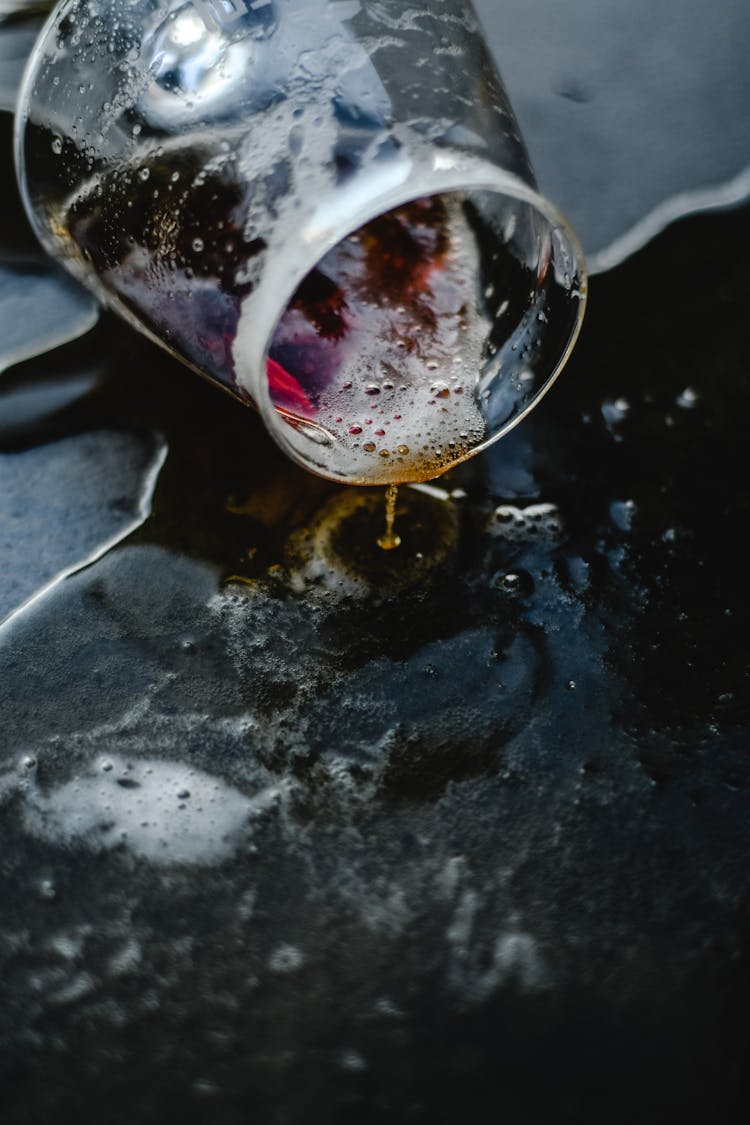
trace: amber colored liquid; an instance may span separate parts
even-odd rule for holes
[[[385,551],[393,550],[401,546],[401,537],[395,533],[395,524],[396,506],[398,494],[398,485],[392,484],[387,486],[385,501],[385,532],[377,541],[378,546]]]

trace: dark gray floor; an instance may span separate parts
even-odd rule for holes
[[[594,280],[586,329],[568,371],[545,403],[507,440],[448,480],[464,499],[408,493],[402,498],[400,554],[381,558],[366,549],[380,523],[372,508],[287,464],[253,418],[107,317],[90,336],[4,373],[0,390],[0,615],[119,536],[123,541],[0,628],[0,1101],[3,1123],[295,1122],[629,1123],[738,1117],[748,1054],[750,785],[746,566],[739,540],[748,520],[744,432],[750,392],[747,370],[747,211],[680,223],[621,268]],[[0,263],[14,269],[27,247],[11,185],[6,179]],[[545,160],[525,126],[543,182]]]

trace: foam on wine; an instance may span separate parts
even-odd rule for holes
[[[281,320],[269,350],[269,387],[273,403],[289,423],[319,442],[326,439],[345,446],[351,478],[375,484],[430,479],[462,459],[486,438],[486,425],[475,395],[490,323],[480,306],[480,265],[476,238],[464,215],[460,196],[419,199],[371,222],[335,247],[299,287]]]

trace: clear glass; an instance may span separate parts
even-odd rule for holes
[[[38,41],[23,82],[16,120],[16,161],[25,204],[43,245],[100,298],[182,361],[259,411],[272,435],[291,457],[322,476],[356,485],[430,479],[496,440],[527,413],[556,378],[575,342],[585,306],[586,278],[582,252],[569,226],[538,192],[516,123],[472,8],[465,0],[181,0],[67,0],[55,10]]]

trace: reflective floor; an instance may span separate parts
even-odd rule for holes
[[[0,376],[0,1096],[3,1125],[90,1120],[105,1125],[375,1122],[621,1123],[735,1119],[745,1096],[750,988],[750,742],[747,569],[742,532],[750,518],[745,451],[750,388],[747,352],[749,210],[683,220],[614,271],[594,279],[585,329],[569,368],[543,404],[508,439],[425,490],[401,489],[396,509],[400,548],[382,552],[383,492],[339,489],[297,469],[277,451],[256,419],[107,316],[77,340],[10,367]],[[92,323],[91,306],[48,287],[9,184],[0,223],[0,282],[20,305],[1,302],[0,362],[10,363]]]
[[[382,526],[381,495],[336,489],[297,470],[277,453],[253,416],[168,361],[108,317],[86,338],[5,373],[0,399],[3,610],[8,613],[52,579],[52,587],[8,619],[0,632],[0,695],[3,711],[0,954],[6,999],[0,1011],[7,1121],[63,1120],[96,1107],[97,1121],[162,1121],[166,1112],[213,1122],[343,1120],[549,1120],[663,1120],[668,1109],[732,1104],[746,1057],[749,789],[745,564],[738,535],[749,518],[743,441],[748,402],[746,264],[723,248],[747,243],[747,213],[686,221],[594,287],[586,332],[564,380],[533,416],[498,448],[439,482],[441,492],[402,491],[397,513],[403,547],[386,555],[373,543]]]

